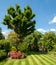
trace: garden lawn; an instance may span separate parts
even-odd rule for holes
[[[56,65],[56,60],[55,56],[53,56],[46,54],[42,54],[38,55],[37,54],[33,55],[30,55],[26,57],[28,58],[22,59],[10,59],[10,58],[6,61],[4,61],[0,62],[0,65]]]

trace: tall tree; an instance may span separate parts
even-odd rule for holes
[[[19,5],[17,4],[16,3],[16,8],[12,7],[12,6],[8,8],[7,13],[4,18],[3,24],[6,25],[7,25],[7,27],[13,30],[18,34],[19,34],[19,38],[21,43],[23,39],[23,38],[28,35],[32,33],[35,29],[35,20],[32,19],[35,17],[35,14],[33,14],[32,9],[28,6],[25,7],[23,12],[22,10],[21,10]]]

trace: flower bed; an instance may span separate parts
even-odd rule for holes
[[[21,51],[10,51],[8,54],[9,57],[13,59],[21,59],[25,58],[25,54],[20,52]]]

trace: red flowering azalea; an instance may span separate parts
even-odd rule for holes
[[[26,56],[22,53],[17,51],[10,51],[8,54],[8,56],[14,59],[19,58],[24,58]]]

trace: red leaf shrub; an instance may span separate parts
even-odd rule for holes
[[[13,59],[19,59],[17,58],[21,59],[25,58],[25,54],[24,54],[19,51],[10,51],[8,54],[8,56],[12,58]]]
[[[22,52],[21,58],[20,56],[21,59],[25,58],[25,56]]]

